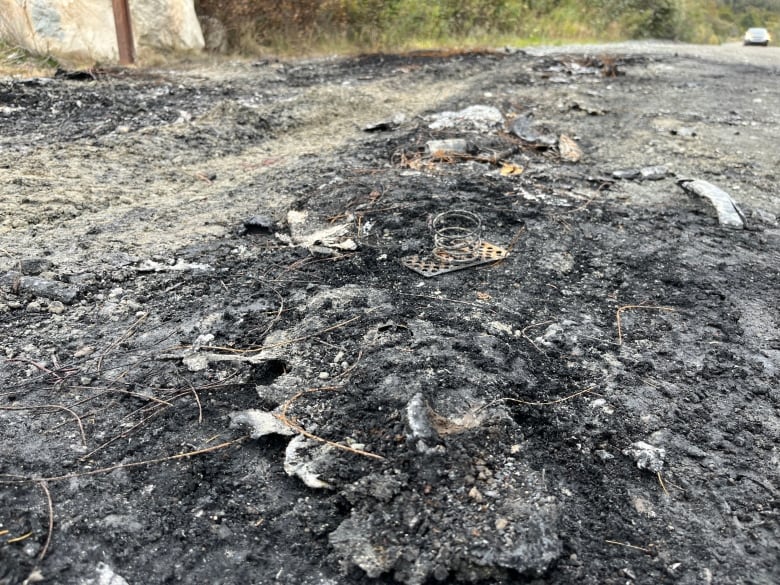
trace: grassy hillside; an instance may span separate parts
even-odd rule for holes
[[[473,46],[629,39],[634,38],[658,38],[700,43],[716,43],[739,38],[746,27],[760,25],[780,33],[780,0],[589,0],[445,0],[257,0],[199,0],[197,7],[200,14],[215,17],[225,26],[230,47],[245,52],[292,52],[393,50],[439,46]]]

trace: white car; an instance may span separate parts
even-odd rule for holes
[[[744,45],[760,45],[767,46],[771,40],[771,36],[766,28],[749,28],[744,36]]]

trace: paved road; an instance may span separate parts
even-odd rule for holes
[[[627,54],[646,54],[681,55],[715,60],[719,62],[736,63],[741,63],[770,68],[780,69],[780,47],[744,46],[740,43],[727,43],[720,45],[700,45],[655,41],[629,41],[629,42],[583,45],[546,46],[524,48],[527,53],[535,55],[556,54],[572,52],[579,53],[583,51],[596,54],[604,52],[617,52]]]

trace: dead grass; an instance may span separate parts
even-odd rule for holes
[[[26,78],[51,76],[57,68],[58,64],[52,57],[48,56],[35,55],[22,48],[6,44],[0,41],[0,76],[9,76]]]

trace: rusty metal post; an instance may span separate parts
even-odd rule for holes
[[[135,61],[135,51],[128,0],[112,0],[117,39],[119,55],[119,61],[121,65],[132,65]]]

